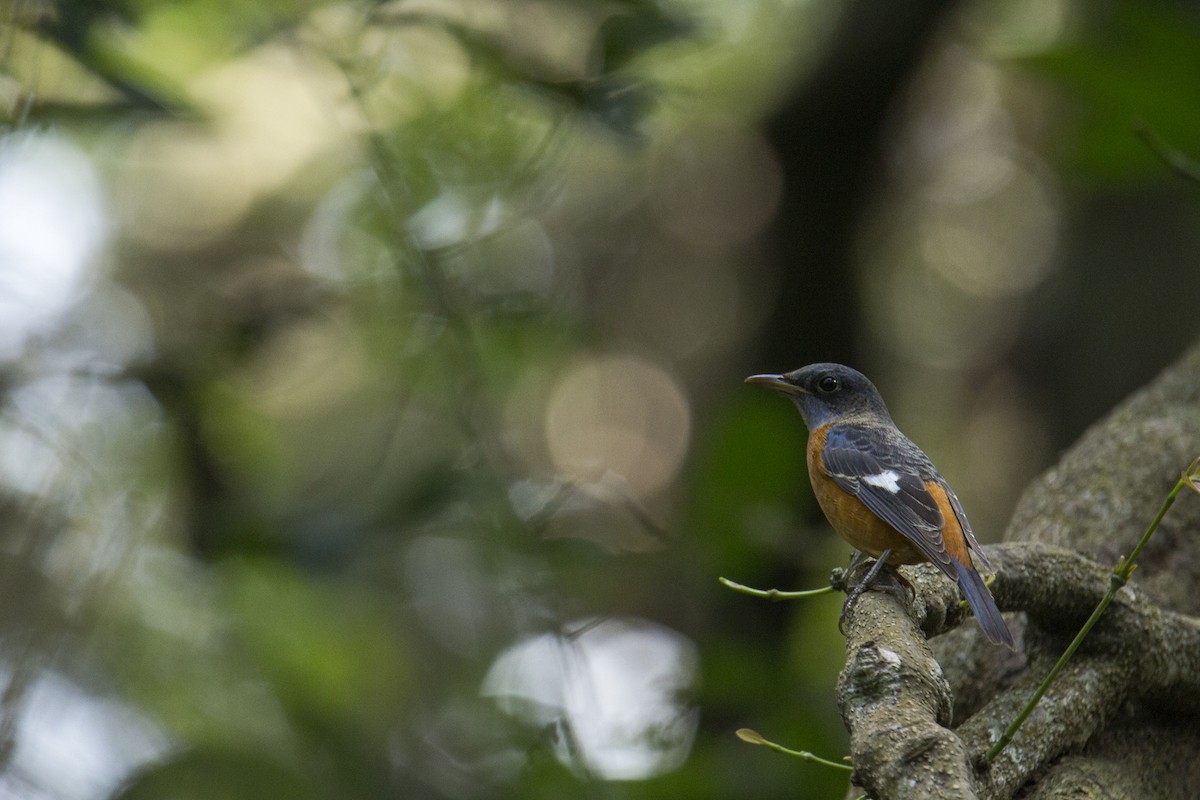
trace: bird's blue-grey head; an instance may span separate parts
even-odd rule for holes
[[[812,431],[827,423],[850,418],[877,417],[890,421],[890,415],[878,391],[868,378],[861,373],[847,366],[831,363],[817,363],[783,374],[760,374],[747,377],[745,382],[765,385],[789,396],[797,405],[808,429]]]

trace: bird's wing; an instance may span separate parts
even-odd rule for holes
[[[957,496],[942,477],[938,474],[936,478],[945,492],[964,535],[969,549],[985,570],[991,572],[991,567],[983,552],[975,538],[964,510]]]
[[[926,484],[926,480],[936,480],[944,485],[929,459],[917,446],[902,436],[888,436],[878,428],[854,424],[834,424],[828,430],[821,458],[825,470],[841,488],[855,496],[873,513],[889,524],[917,546],[926,557],[951,578],[956,578],[955,569],[942,537],[945,520]],[[951,502],[965,531],[969,531],[956,497]],[[946,487],[948,498],[954,494]]]

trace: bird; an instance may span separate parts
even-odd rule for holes
[[[976,541],[961,502],[927,455],[897,428],[878,390],[866,376],[851,367],[832,363],[816,363],[782,374],[755,374],[744,381],[765,386],[787,395],[797,406],[808,430],[807,463],[814,496],[833,529],[859,552],[876,559],[866,576],[848,595],[842,614],[872,582],[883,566],[930,562],[959,586],[987,639],[1015,650],[1013,637],[984,581],[972,560],[972,555],[989,572],[990,566]]]

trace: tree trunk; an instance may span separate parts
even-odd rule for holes
[[[987,549],[997,576],[991,588],[1002,610],[1025,612],[1012,622],[1020,644],[1017,654],[988,645],[960,605],[957,590],[926,564],[905,571],[916,596],[907,610],[893,593],[867,592],[847,615],[847,662],[838,684],[838,701],[850,732],[856,782],[878,800],[894,798],[1058,798],[1192,798],[1200,796],[1200,669],[1200,599],[1193,590],[1200,578],[1200,498],[1184,491],[1138,559],[1138,569],[1009,746],[988,766],[980,758],[1008,725],[1102,597],[1119,556],[1130,553],[1187,465],[1200,453],[1200,348],[1198,344],[1180,361],[1090,429],[1063,458],[1024,493],[1002,544]]]

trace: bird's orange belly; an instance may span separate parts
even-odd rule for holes
[[[872,512],[857,498],[841,489],[833,479],[826,474],[816,458],[821,448],[810,448],[808,455],[809,473],[815,496],[821,509],[835,531],[853,547],[873,557],[878,557],[884,550],[891,549],[892,554],[887,561],[892,564],[914,564],[928,560],[910,540]]]

